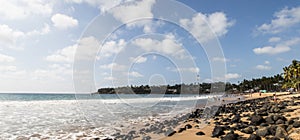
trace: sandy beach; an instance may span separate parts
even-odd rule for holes
[[[300,104],[300,95],[300,94],[289,94],[286,92],[282,92],[277,94],[276,92],[277,100],[276,104],[273,100],[273,93],[262,93],[260,96],[258,92],[251,95],[244,95],[245,101],[241,101],[240,103],[226,105],[225,109],[233,106],[237,107],[238,112],[231,112],[230,110],[225,113],[221,113],[217,115],[210,119],[208,124],[203,124],[196,122],[197,118],[192,118],[175,129],[179,130],[187,125],[191,125],[192,127],[183,131],[179,133],[178,130],[173,136],[164,138],[161,140],[182,140],[186,139],[191,140],[206,140],[229,139],[277,139],[275,138],[283,139],[300,140],[300,130],[297,125],[292,122],[299,122],[300,107],[296,105]],[[225,127],[222,134],[212,137],[213,130],[219,127]],[[269,116],[273,117],[277,115],[282,116],[282,122],[276,120],[276,122],[269,122]],[[279,105],[280,106],[284,105],[286,107],[281,108],[279,112],[270,111],[270,107]],[[262,116],[263,121],[256,124],[253,124],[254,119],[253,116]],[[262,134],[261,130],[266,129],[271,130],[269,129],[277,127],[273,132],[268,132],[268,134]],[[255,106],[252,111],[242,109],[248,106]],[[267,104],[271,106],[263,112],[260,112]],[[247,129],[252,128],[250,132],[245,133],[246,129]],[[235,116],[240,116],[238,120],[234,120]],[[226,122],[224,118],[229,118]]]

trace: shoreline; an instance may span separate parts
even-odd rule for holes
[[[221,111],[208,120],[206,124],[199,123],[200,118],[195,117],[189,119],[184,123],[176,128],[176,133],[170,137],[165,137],[160,140],[170,140],[195,139],[206,140],[229,139],[248,139],[250,136],[255,137],[260,133],[260,129],[268,129],[272,126],[281,129],[277,126],[281,126],[291,120],[299,121],[300,122],[298,115],[300,114],[300,109],[297,108],[298,102],[291,100],[291,98],[300,97],[299,93],[295,94],[289,94],[286,92],[282,92],[280,93],[276,93],[278,99],[278,103],[274,103],[273,98],[273,93],[262,93],[262,96],[259,96],[259,93],[252,94],[252,98],[250,95],[244,95],[245,100],[234,103],[225,104],[220,107]],[[250,118],[256,115],[261,116],[265,120],[272,115],[280,115],[285,116],[286,121],[276,124],[270,124],[267,122],[264,123],[265,126],[253,125]],[[297,137],[300,139],[300,134],[297,135],[293,132],[299,130],[289,125],[284,127],[283,132],[282,132],[284,136],[280,137],[275,132],[274,136],[271,134],[267,134],[264,136],[258,135],[262,139],[287,137],[293,139],[298,140]],[[283,111],[274,113],[267,109],[264,111],[267,113],[258,112],[266,106],[270,107],[275,106],[282,106],[282,104],[286,105],[282,110],[286,109],[286,111],[293,111],[294,114],[289,114],[290,112]],[[223,134],[218,136],[212,137],[213,130],[218,128],[222,128]],[[246,134],[243,129],[250,129],[254,128],[252,133]],[[186,129],[184,129],[186,125],[190,125],[193,127]],[[246,111],[247,107],[253,109]],[[286,130],[289,126],[291,130]],[[251,108],[251,105],[256,106]],[[300,98],[299,99],[299,106],[300,104]],[[234,120],[238,118],[238,121]],[[298,117],[298,118],[292,118],[294,117]],[[291,108],[291,110],[287,110]]]

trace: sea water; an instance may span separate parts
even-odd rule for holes
[[[184,114],[189,112],[200,104],[205,105],[208,98],[217,97],[221,95],[204,95],[200,96],[196,95],[169,95],[149,94],[145,95],[127,94],[48,94],[0,94],[0,139],[14,139],[23,136],[28,137],[37,135],[41,138],[56,139],[65,139],[83,137],[91,138],[96,137],[110,135],[116,132],[125,132],[152,121],[162,121],[167,119],[171,119],[178,115]]]

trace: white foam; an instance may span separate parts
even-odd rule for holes
[[[189,108],[189,105],[172,107],[171,105],[161,106],[151,108],[137,109],[133,106],[121,104],[122,103],[135,103],[144,104],[156,102],[168,102],[197,100],[216,96],[191,96],[187,97],[172,97],[150,98],[112,99],[79,100],[67,100],[23,101],[6,101],[0,102],[0,139],[14,139],[18,136],[30,136],[34,134],[38,134],[43,135],[40,137],[48,137],[54,139],[70,139],[83,136],[92,138],[104,134],[112,134],[116,129],[109,129],[109,127],[116,127],[122,125],[132,127],[132,124],[145,123],[148,121],[158,121],[161,119],[166,119],[176,115],[177,114],[187,112]],[[149,118],[154,114],[159,114],[155,117]],[[102,103],[109,104],[108,106],[103,106],[105,105]],[[89,128],[93,126],[96,128]]]

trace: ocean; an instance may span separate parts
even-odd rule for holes
[[[0,94],[0,139],[11,139],[37,137],[47,139],[66,139],[107,137],[116,133],[126,133],[132,130],[138,129],[148,123],[162,121],[171,119],[177,116],[189,113],[200,105],[207,105],[208,98],[219,97],[222,95],[191,95],[187,94],[179,95],[147,94],[148,95],[126,94],[96,94],[92,95],[88,94]]]

